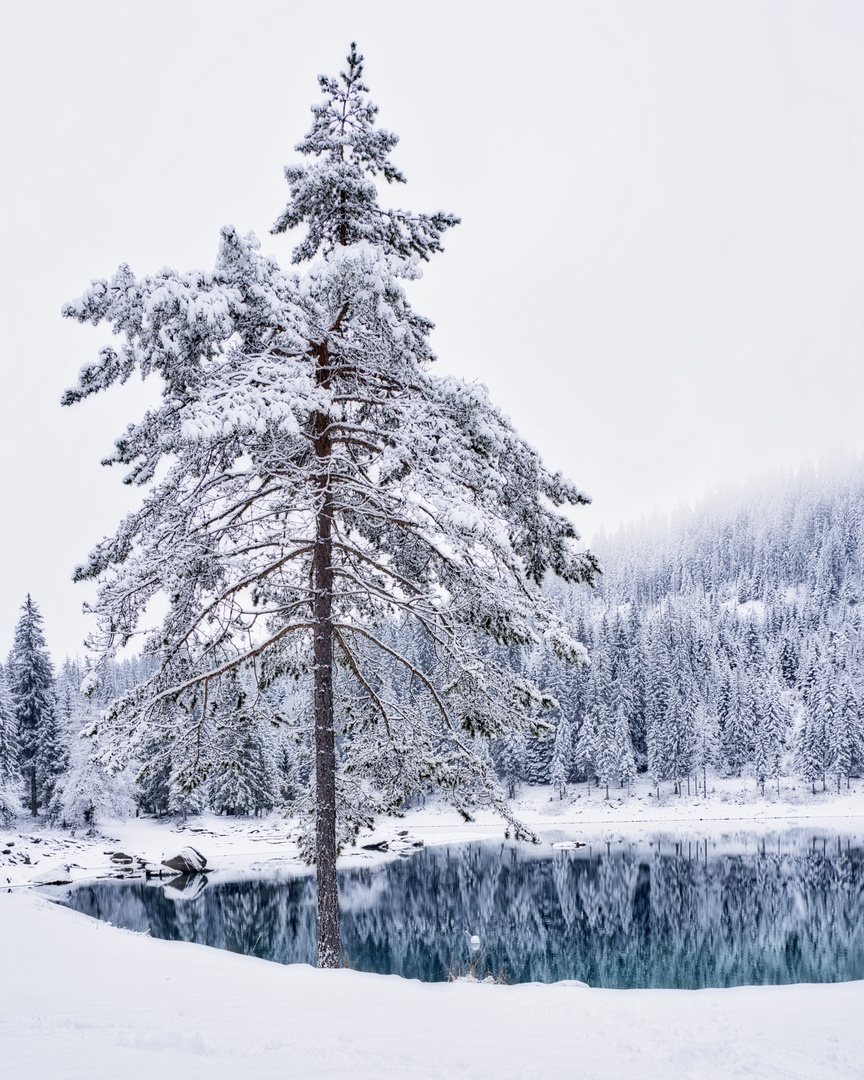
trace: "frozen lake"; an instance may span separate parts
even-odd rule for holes
[[[512,982],[579,980],[601,987],[694,988],[801,982],[832,982],[864,978],[864,849],[858,837],[797,832],[765,840],[732,843],[663,837],[650,843],[567,848],[498,842],[429,847],[407,858],[348,866],[340,872],[343,954],[348,967],[436,982],[474,967],[479,978],[491,973]],[[68,906],[114,924],[167,939],[193,941],[286,963],[315,961],[315,879],[283,871],[273,876],[230,882],[201,876],[172,883],[102,880],[69,887],[62,901]]]

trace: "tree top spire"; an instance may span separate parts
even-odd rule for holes
[[[442,248],[440,237],[446,229],[460,222],[453,214],[414,215],[402,210],[385,210],[379,206],[375,177],[382,176],[389,183],[405,183],[405,177],[389,160],[390,151],[398,144],[398,135],[376,126],[377,106],[368,99],[369,90],[363,79],[363,58],[352,41],[347,59],[347,69],[337,77],[320,75],[318,79],[324,99],[312,105],[313,123],[305,137],[294,147],[299,154],[316,159],[310,164],[284,167],[292,198],[272,229],[274,235],[303,224],[307,225],[307,237],[293,250],[294,263],[331,253],[337,245],[346,246],[365,240],[385,247],[390,253],[427,259]]]

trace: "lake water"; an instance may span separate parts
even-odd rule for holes
[[[356,969],[438,982],[473,966],[478,976],[490,974],[515,982],[579,979],[593,986],[694,988],[801,982],[830,982],[864,978],[864,847],[856,838],[800,834],[737,845],[665,838],[645,845],[622,844],[569,850],[497,842],[423,848],[409,858],[342,869],[339,880],[343,951],[347,965]],[[69,887],[62,903],[117,925],[167,939],[193,941],[285,963],[315,963],[315,894],[313,877],[284,873],[225,883],[201,876],[171,886],[154,882],[105,880]],[[471,934],[479,938],[479,949],[470,945]]]

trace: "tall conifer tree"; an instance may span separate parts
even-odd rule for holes
[[[27,797],[31,815],[37,817],[39,804],[48,800],[66,763],[66,749],[57,724],[53,670],[42,627],[42,618],[35,603],[28,593],[22,608],[22,615],[16,627],[10,665],[10,687],[15,709],[21,768],[27,785]]]
[[[148,682],[119,700],[103,722],[117,761],[136,754],[158,730],[186,755],[178,779],[191,790],[202,780],[218,750],[209,720],[225,674],[238,667],[264,685],[287,673],[309,678],[314,750],[314,855],[317,869],[319,966],[340,964],[336,854],[371,809],[392,809],[432,782],[466,813],[484,797],[515,825],[483,744],[513,728],[538,734],[537,710],[549,701],[531,680],[496,661],[478,638],[507,647],[546,643],[560,658],[579,665],[585,655],[539,587],[550,572],[574,583],[592,578],[596,562],[575,548],[576,530],[558,507],[587,501],[571,483],[548,471],[479,387],[431,374],[430,322],[413,311],[402,287],[437,250],[454,216],[383,209],[376,181],[403,182],[389,156],[397,137],[377,127],[355,47],[339,78],[320,77],[322,101],[313,107],[313,126],[297,148],[309,163],[286,168],[291,197],[274,230],[306,228],[292,258],[302,271],[288,274],[259,253],[257,242],[226,227],[214,273],[164,271],[137,280],[127,266],[68,306],[65,314],[83,321],[108,323],[127,338],[120,353],[106,347],[64,399],[68,404],[127,379],[135,368],[163,379],[163,402],[120,438],[114,460],[131,466],[128,482],[150,485],[141,509],[127,517],[114,537],[99,544],[77,577],[99,579],[100,647],[106,657],[129,640],[153,595],[167,596],[170,612],[146,643],[159,668]],[[384,627],[394,616],[415,621],[427,645],[423,664],[389,645]],[[396,662],[411,676],[415,697],[393,693],[381,674]],[[163,457],[168,469],[151,484]]]
[[[7,684],[4,671],[0,667],[0,821],[6,822],[20,812],[20,806],[16,792],[20,784],[21,778],[18,761],[19,755],[17,736],[17,723],[13,699]]]

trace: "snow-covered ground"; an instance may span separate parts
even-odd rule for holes
[[[767,786],[764,798],[751,778],[708,778],[708,796],[690,794],[675,796],[664,783],[659,800],[643,778],[628,791],[612,788],[607,801],[604,790],[584,784],[570,785],[566,799],[560,800],[549,787],[523,787],[512,805],[518,818],[540,834],[561,833],[592,842],[636,841],[665,834],[718,841],[725,837],[762,837],[801,826],[840,831],[853,837],[864,832],[864,780],[854,779],[837,793],[836,782],[814,796],[806,782],[784,778],[780,797]],[[103,823],[95,836],[47,827],[40,819],[21,818],[16,827],[0,828],[0,889],[62,879],[75,880],[119,872],[110,854],[121,852],[155,865],[190,843],[208,858],[208,866],[223,874],[252,873],[287,867],[299,867],[293,822],[276,813],[264,819],[219,817],[205,813],[182,823],[177,819],[132,819]],[[455,810],[439,801],[430,801],[426,806],[409,809],[402,818],[381,820],[373,832],[359,838],[359,845],[385,839],[392,845],[401,829],[427,844],[450,843],[503,836],[506,826],[492,810],[480,810],[473,822],[465,822]],[[343,858],[367,860],[383,856],[358,849]]]
[[[320,972],[302,965],[283,966],[191,944],[159,941],[102,924],[51,903],[27,883],[116,872],[110,854],[120,851],[152,863],[193,843],[219,876],[297,865],[290,823],[280,818],[234,820],[204,816],[182,824],[141,819],[106,824],[98,837],[76,837],[22,821],[19,828],[0,830],[0,934],[3,978],[0,982],[0,1074],[22,1080],[166,1077],[431,1078],[604,1078],[861,1077],[864,1054],[864,982],[694,991],[615,991],[556,985],[429,984],[350,971]],[[641,838],[661,834],[722,838],[779,833],[798,826],[859,836],[864,832],[864,782],[812,796],[805,785],[786,780],[781,797],[757,794],[752,780],[709,780],[709,796],[653,796],[643,783],[629,796],[576,786],[563,802],[546,789],[525,789],[515,809],[535,829],[599,841]],[[436,803],[385,822],[360,843],[383,839],[398,843],[399,829],[430,844],[503,835],[504,826],[490,815],[469,824]],[[350,860],[388,857],[360,849]]]

